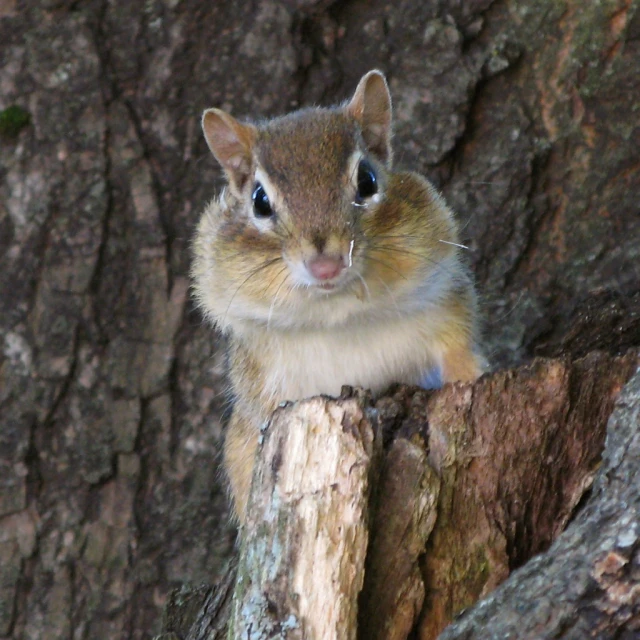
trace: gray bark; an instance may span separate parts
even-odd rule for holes
[[[640,245],[638,103],[640,77],[637,71],[640,18],[637,1],[444,0],[439,3],[331,1],[208,3],[195,0],[152,0],[140,3],[117,0],[1,0],[0,19],[0,638],[149,638],[160,631],[161,612],[173,588],[185,582],[212,583],[225,571],[235,540],[219,465],[225,406],[222,377],[225,347],[194,311],[188,293],[189,243],[198,214],[220,185],[219,172],[198,130],[203,108],[221,106],[240,116],[272,116],[304,104],[335,102],[350,95],[359,77],[373,66],[387,72],[395,100],[395,163],[425,173],[439,186],[460,217],[483,302],[487,351],[494,365],[517,364],[533,355],[584,354],[596,347],[615,354],[640,343],[638,249]]]

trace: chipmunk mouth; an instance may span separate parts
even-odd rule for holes
[[[342,282],[334,282],[330,283],[324,282],[319,283],[315,283],[309,286],[309,289],[318,293],[319,294],[327,294],[337,292],[343,288]]]
[[[317,281],[310,285],[309,289],[317,292],[317,294],[326,296],[328,294],[337,294],[351,291],[353,283],[357,281],[357,277],[351,270],[347,268],[337,277],[329,281]]]

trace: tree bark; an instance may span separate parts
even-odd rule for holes
[[[544,639],[567,638],[619,638],[631,640],[640,636],[640,496],[638,489],[640,480],[640,368],[619,396],[609,423],[603,460],[589,500],[568,529],[558,538],[549,551],[533,559],[477,606],[467,611],[440,636],[440,640],[502,638],[539,638]]]
[[[207,107],[223,107],[240,117],[267,118],[304,105],[337,103],[351,94],[358,79],[373,66],[387,73],[394,100],[394,164],[428,175],[458,214],[482,301],[487,353],[495,367],[520,365],[535,356],[584,356],[596,348],[615,355],[640,344],[640,288],[638,274],[640,162],[638,49],[640,22],[637,0],[472,0],[410,1],[252,0],[242,3],[189,0],[33,0],[0,0],[0,637],[15,640],[54,637],[147,639],[160,632],[161,613],[171,591],[185,582],[212,583],[223,574],[234,551],[235,529],[231,523],[218,455],[224,431],[224,341],[205,325],[188,298],[189,247],[196,218],[221,185],[220,174],[199,131],[200,114]],[[409,457],[406,482],[425,483],[418,461],[430,451],[412,439],[395,452]],[[396,567],[416,608],[422,597],[412,551]],[[414,550],[430,528],[426,514],[403,544]],[[405,498],[421,509],[420,497]],[[392,595],[380,607],[394,608]]]
[[[537,360],[531,366],[483,377],[478,383],[449,385],[434,394],[403,387],[369,407],[364,401],[317,399],[301,402],[276,413],[259,456],[241,551],[229,638],[251,638],[274,634],[283,638],[435,639],[458,612],[490,593],[516,569],[505,608],[505,627],[514,638],[562,637],[554,629],[605,629],[612,634],[634,629],[640,583],[632,568],[633,548],[640,535],[640,514],[634,481],[639,470],[634,448],[625,449],[628,438],[635,437],[630,423],[626,440],[618,432],[621,412],[631,424],[640,409],[629,405],[640,382],[640,372],[632,379],[609,425],[609,447],[593,495],[555,546],[547,552],[589,492],[601,457],[607,421],[621,388],[640,366],[637,352],[616,359],[596,352],[572,364],[565,360]],[[372,454],[370,423],[378,424],[387,443],[380,465]],[[624,453],[628,469],[607,496],[603,483]],[[466,637],[470,628],[485,638],[486,625],[477,626],[473,612],[467,627],[458,622],[459,636],[448,630],[443,637]],[[373,482],[371,518],[366,517],[370,478]],[[526,609],[527,621],[513,625],[513,615]],[[596,595],[585,577],[592,575],[601,587]],[[477,608],[481,621],[489,620],[484,603]],[[495,604],[490,615],[499,621],[502,610]],[[504,628],[495,622],[495,638]],[[525,574],[534,585],[521,582]],[[600,606],[600,618],[591,609]]]

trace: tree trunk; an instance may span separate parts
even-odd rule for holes
[[[596,349],[615,355],[640,344],[640,289],[638,273],[640,165],[638,43],[640,20],[637,0],[565,1],[495,0],[408,2],[307,0],[234,2],[87,0],[0,0],[0,638],[149,638],[160,632],[163,607],[173,589],[186,582],[213,584],[223,574],[234,552],[235,530],[231,524],[218,456],[224,429],[224,342],[204,324],[188,298],[189,246],[197,216],[220,185],[220,175],[199,131],[199,116],[206,107],[225,107],[238,116],[269,117],[302,105],[343,101],[365,71],[377,66],[389,76],[394,102],[396,165],[423,172],[436,183],[459,216],[483,303],[486,351],[495,367],[519,365],[536,355],[581,357]],[[444,620],[498,580],[532,554],[543,549],[561,528],[537,502],[525,509],[523,530],[512,530],[523,506],[516,502],[496,503],[494,516],[503,526],[504,545],[483,559],[484,537],[472,545],[478,561],[459,560],[476,571],[469,585],[455,587],[451,601],[436,599],[425,582],[447,541],[430,528],[429,501],[420,491],[407,494],[403,519],[416,527],[388,535],[404,550],[388,580],[404,581],[407,598],[388,593],[376,614],[387,620],[390,610],[408,622],[419,608],[430,607],[429,620]],[[381,469],[400,469],[409,484],[443,483],[451,472],[419,438],[395,438]],[[453,387],[429,398],[409,392],[376,403],[408,417],[413,402],[433,412],[433,403],[473,403],[476,392]],[[520,374],[500,374],[481,383],[477,393],[503,395]],[[501,493],[482,483],[476,493],[480,522]],[[564,487],[557,513],[570,513],[580,483]],[[440,489],[438,501],[458,513],[457,497]],[[554,418],[554,397],[532,410]],[[562,378],[569,364],[537,365]],[[479,463],[483,440],[469,456],[469,474]],[[229,606],[224,588],[210,602],[212,608]],[[426,536],[435,550],[429,562],[420,550]],[[506,403],[497,425],[506,428],[511,409]],[[371,537],[368,550],[384,549],[384,538]],[[453,531],[455,544],[466,551],[465,533]],[[527,478],[532,465],[549,466],[545,457],[518,471]],[[404,490],[389,470],[389,492]],[[485,434],[492,417],[470,426]],[[567,391],[579,425],[575,388]],[[466,574],[453,562],[450,578]]]

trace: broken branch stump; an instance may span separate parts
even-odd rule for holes
[[[570,621],[579,630],[596,614],[582,606],[586,600],[547,599],[546,609],[538,611],[534,599],[545,593],[545,584],[557,591],[558,577],[544,572],[558,547],[547,550],[573,519],[562,539],[566,540],[581,522],[580,544],[566,545],[558,558],[601,590],[598,612],[619,611],[609,630],[629,624],[624,616],[637,610],[637,552],[616,548],[601,554],[600,532],[606,532],[602,519],[585,517],[593,508],[595,496],[582,505],[598,472],[596,495],[637,494],[638,457],[629,460],[624,476],[616,466],[612,478],[598,471],[609,418],[621,389],[639,366],[637,351],[616,358],[597,351],[580,360],[540,359],[518,369],[493,373],[472,384],[453,384],[433,393],[402,386],[373,404],[363,394],[338,399],[314,398],[278,410],[266,432],[256,469],[241,551],[233,606],[226,606],[231,590],[217,589],[209,593],[197,618],[198,632],[184,620],[166,625],[167,639],[210,640],[221,638],[231,608],[230,638],[359,638],[363,640],[434,640],[457,614],[491,592],[515,570],[522,567],[497,593],[511,594],[490,610],[497,620],[502,606],[512,622],[517,611],[539,612],[540,618],[529,622],[540,632],[548,621]],[[626,531],[640,531],[637,513],[627,513],[623,504],[636,504],[629,498],[613,500],[605,515],[610,523],[633,518]],[[469,635],[472,623],[445,637],[494,638],[479,625],[476,635]],[[536,588],[506,589],[519,576],[537,576]],[[481,606],[462,619],[486,621]],[[614,442],[619,420],[609,422],[609,441]],[[530,635],[522,634],[503,637],[563,637],[559,635]]]
[[[374,450],[374,433],[366,412],[366,400],[354,397],[337,400],[318,397],[279,409],[262,433],[263,442],[254,475],[246,522],[241,531],[242,541],[229,638],[247,640],[268,637],[311,640],[356,639],[358,595],[362,587],[368,536],[368,510],[370,486],[370,471]]]

